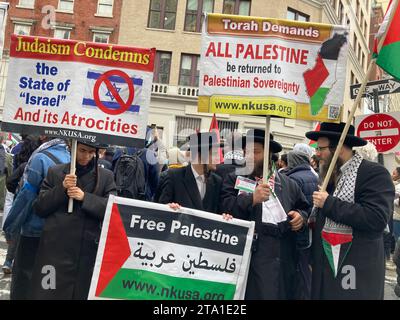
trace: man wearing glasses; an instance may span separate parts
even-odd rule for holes
[[[351,125],[328,185],[327,192],[318,191],[313,193],[313,202],[316,215],[315,227],[313,237],[313,266],[312,299],[384,299],[384,286],[385,266],[383,240],[383,233],[388,221],[389,214],[393,209],[394,189],[389,172],[379,164],[365,160],[351,148],[366,145],[366,141],[354,135],[355,128]],[[313,131],[305,133],[307,138],[317,141],[318,145],[316,149],[320,164],[320,174],[322,180],[326,176],[345,124],[322,123],[319,131]]]

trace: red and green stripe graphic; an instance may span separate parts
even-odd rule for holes
[[[104,255],[102,261],[96,292],[96,296],[100,296],[104,289],[108,286],[109,282],[113,279],[130,256],[131,252],[127,236],[125,230],[118,208],[117,204],[113,204],[110,220],[110,224],[105,245]]]
[[[322,242],[324,251],[335,278],[336,278],[338,271],[341,267],[348,252],[349,252],[352,242],[353,237],[352,234],[333,233],[331,232],[322,231]]]
[[[140,300],[229,300],[233,299],[237,287],[233,284],[222,283],[202,280],[176,277],[144,270],[127,269],[121,268],[102,292],[100,297],[117,299]]]
[[[400,10],[399,1],[391,0],[387,11],[384,19],[387,21],[393,12],[393,17],[389,26],[387,24],[382,24],[382,29],[379,30],[378,34],[381,35],[386,31],[386,27],[388,27],[387,33],[381,49],[378,53],[377,50],[377,44],[380,39],[375,39],[375,56],[377,56],[376,64],[384,70],[395,78],[400,79],[400,65],[399,61],[400,51]]]
[[[305,82],[307,93],[310,98],[311,115],[316,115],[320,112],[332,87],[336,81],[336,71],[339,54],[342,47],[347,41],[347,35],[335,33],[333,37],[323,43],[317,57],[314,67],[304,72],[303,77]]]

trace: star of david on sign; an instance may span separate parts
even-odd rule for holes
[[[110,97],[111,101],[114,101],[115,99],[115,98],[111,92],[110,91],[109,89],[106,94],[107,97]],[[113,82],[113,85],[112,85],[116,90],[119,93],[121,89],[122,88],[117,87],[115,82],[114,84]]]

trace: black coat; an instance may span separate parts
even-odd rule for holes
[[[256,251],[253,251],[251,259],[246,291],[246,299],[289,299],[293,298],[294,292],[296,265],[296,233],[291,230],[289,223],[289,219],[276,225],[262,223],[262,205],[258,204],[253,207],[253,194],[244,194],[238,195],[238,190],[234,189],[236,179],[236,175],[232,172],[224,181],[221,194],[222,206],[226,211],[231,213],[234,217],[255,222],[255,231],[258,236],[258,240],[255,244]],[[287,213],[293,210],[300,212],[305,219],[309,205],[297,184],[288,177],[278,173],[275,180],[275,192],[285,211]],[[248,178],[255,180],[251,175]]]
[[[383,166],[369,161],[363,160],[359,168],[355,188],[355,204],[340,200],[330,195],[327,199],[323,208],[319,211],[313,235],[313,266],[312,299],[384,299],[384,286],[385,266],[383,240],[383,232],[388,222],[389,213],[393,211],[394,187],[389,173]],[[345,224],[353,228],[353,239],[351,247],[341,267],[353,265],[355,272],[356,289],[344,289],[341,282],[349,284],[348,278],[350,274],[347,268],[338,270],[337,278],[335,279],[323,249],[321,235],[326,216],[336,222]]]
[[[179,204],[184,207],[215,213],[219,213],[219,204],[220,192],[222,184],[222,179],[217,175],[215,173],[211,172],[206,184],[206,192],[203,201],[202,200],[190,165],[186,166],[186,167],[168,170],[166,177],[162,181],[162,185],[159,186],[161,193],[158,200],[159,203],[165,204],[174,202]]]
[[[35,263],[32,282],[32,299],[87,299],[101,231],[102,223],[104,217],[109,194],[117,194],[112,172],[102,168],[98,168],[98,186],[95,190],[96,171],[94,170],[78,178],[77,185],[86,193],[83,202],[75,201],[72,215],[67,213],[69,199],[62,184],[65,176],[70,170],[70,164],[56,165],[49,169],[47,176],[43,183],[37,200],[34,205],[37,215],[46,218]],[[42,290],[41,281],[44,275],[40,272],[45,265],[54,266],[56,271],[56,290]]]

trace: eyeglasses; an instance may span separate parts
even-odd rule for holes
[[[317,147],[314,149],[318,152],[324,151],[323,150],[332,147],[330,146],[325,146],[323,147]]]

